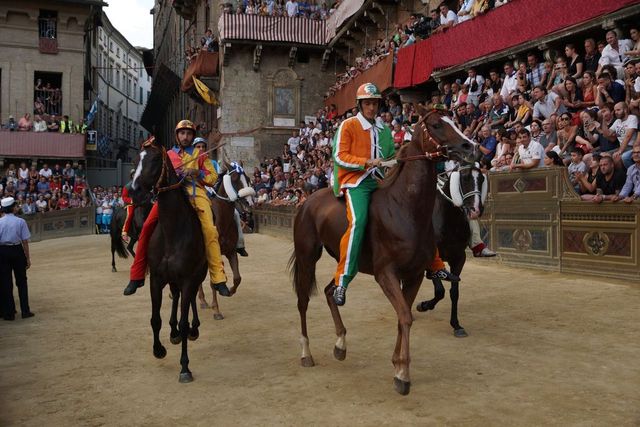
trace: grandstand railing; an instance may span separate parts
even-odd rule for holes
[[[95,230],[95,207],[87,207],[85,208],[76,208],[58,211],[53,211],[23,216],[27,223],[31,234],[30,242],[35,242],[55,238],[94,234]]]
[[[36,132],[0,131],[0,156],[5,157],[9,157],[32,158],[36,157],[47,158],[83,158],[85,155],[85,135],[81,134],[70,134],[54,132]]]

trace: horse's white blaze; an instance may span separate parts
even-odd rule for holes
[[[146,151],[142,151],[140,154],[140,158],[133,178],[132,185],[132,189],[136,190],[137,182],[137,180],[140,176],[142,172],[143,165],[143,161],[146,155]]]
[[[309,339],[301,335],[300,342],[302,349],[302,353],[301,357],[304,358],[312,356],[310,350],[309,345]]]
[[[461,207],[463,204],[463,199],[460,188],[460,171],[453,171],[450,176],[450,192],[451,198],[453,202],[456,207]]]
[[[341,350],[345,350],[346,348],[346,338],[345,334],[341,334],[343,335],[338,336],[335,346],[339,349]]]
[[[465,135],[464,134],[449,117],[441,117],[441,119],[452,127],[461,138],[470,143],[471,143],[475,148],[478,144],[470,139]]]

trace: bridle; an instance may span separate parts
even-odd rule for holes
[[[436,139],[431,136],[424,122],[433,114],[442,114],[440,109],[433,109],[418,120],[414,126],[414,129],[422,131],[423,135],[420,148],[424,154],[409,156],[401,158],[396,158],[397,162],[403,162],[417,160],[425,160],[438,161],[449,158],[447,145],[439,143]]]
[[[454,205],[466,212],[468,209],[464,206],[464,201],[472,197],[479,196],[483,205],[485,203],[487,187],[486,182],[487,178],[485,175],[482,187],[475,189],[473,189],[465,193],[463,192],[459,177],[461,172],[467,170],[476,170],[482,175],[481,171],[474,165],[467,165],[465,166],[461,166],[450,172],[443,172],[437,175],[437,189],[443,197]],[[453,193],[451,188],[452,184],[456,186],[457,198]],[[446,194],[445,189],[446,184],[449,183],[449,194]],[[457,179],[451,179],[457,173]]]
[[[162,184],[167,178],[168,173],[167,171],[168,167],[167,163],[168,157],[166,150],[164,146],[158,147],[153,144],[156,138],[152,136],[143,143],[141,147],[144,150],[150,148],[161,151],[162,159],[161,173],[153,187],[151,191],[152,194],[156,195],[163,192],[174,190],[178,188],[183,184],[184,176],[177,182],[173,184],[162,186]]]

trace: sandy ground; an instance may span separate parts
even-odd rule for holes
[[[118,260],[119,273],[111,273],[107,236],[88,236],[47,241],[32,244],[33,269],[29,272],[30,299],[35,318],[12,322],[0,321],[0,425],[66,426],[71,425],[457,425],[640,425],[640,285],[502,267],[493,260],[472,260],[464,271],[461,289],[460,320],[471,336],[461,339],[453,337],[448,321],[450,304],[446,298],[434,312],[418,313],[412,329],[412,388],[410,396],[402,397],[393,390],[391,357],[397,322],[392,308],[370,276],[359,277],[352,285],[343,315],[348,331],[348,355],[344,363],[333,360],[334,328],[325,300],[316,296],[310,304],[310,343],[317,366],[305,369],[299,365],[299,326],[296,302],[285,267],[292,246],[290,242],[262,235],[246,236],[250,258],[240,261],[244,280],[237,295],[220,303],[226,319],[214,322],[211,311],[201,311],[200,339],[189,344],[194,383],[178,384],[179,348],[168,343],[169,299],[164,300],[162,337],[169,354],[162,361],[153,358],[148,285],[131,298],[122,296],[130,260]],[[328,283],[335,264],[325,255],[319,265],[319,283]],[[417,299],[432,298],[432,285],[426,282]]]

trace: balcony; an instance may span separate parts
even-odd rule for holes
[[[53,38],[49,38],[39,37],[39,49],[40,53],[49,54],[58,54],[58,44],[57,39]]]
[[[327,42],[326,21],[303,18],[293,18],[277,16],[268,16],[237,14],[223,14],[220,18],[218,25],[221,41],[243,40],[248,41],[290,43],[294,44],[325,45]]]
[[[35,157],[44,158],[83,158],[85,155],[85,135],[81,134],[67,134],[52,132],[20,132],[0,131],[0,152],[3,157],[31,158]]]
[[[187,92],[194,87],[193,77],[200,79],[218,77],[218,68],[219,56],[218,52],[211,52],[201,51],[192,61],[184,74],[181,86],[182,92]],[[215,88],[208,85],[211,90],[217,91],[217,83]]]

